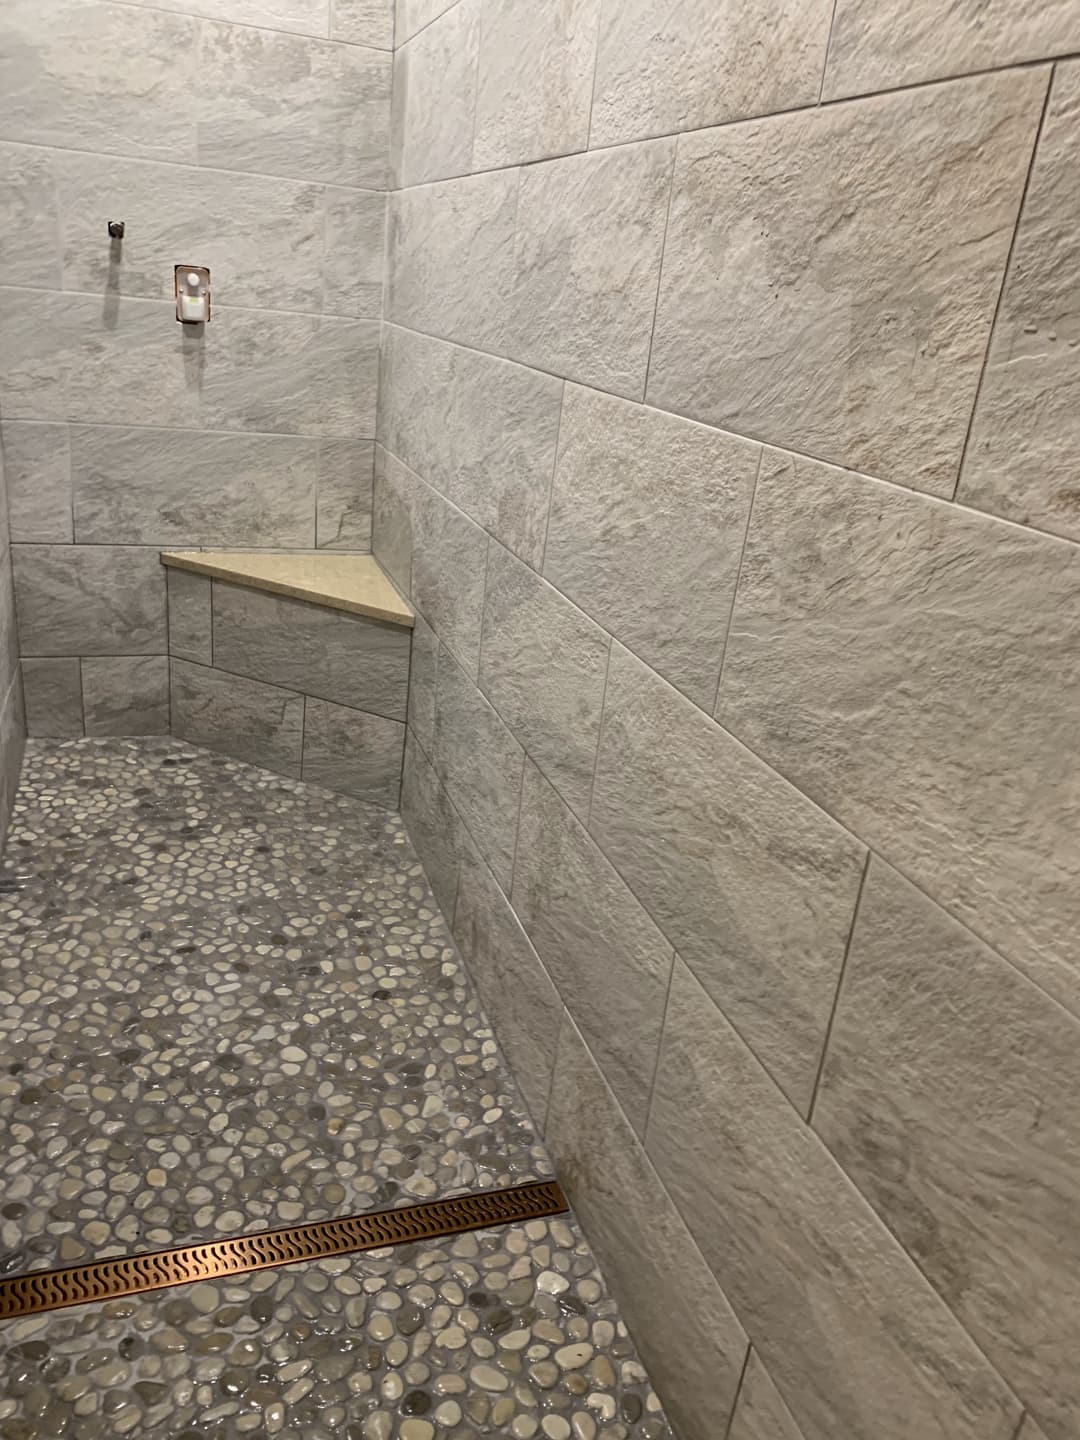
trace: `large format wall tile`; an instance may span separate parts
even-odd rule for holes
[[[974,79],[680,137],[648,388],[649,401],[718,425],[936,493],[951,496],[1047,82],[1045,73],[1037,71]]]
[[[439,641],[438,637],[418,611],[414,618],[411,645],[407,721],[426,751],[430,753],[433,749]]]
[[[274,686],[174,658],[170,660],[171,732],[178,738],[224,752],[243,760],[299,779],[301,771],[304,697]]]
[[[961,501],[1080,540],[1080,480],[1075,459],[1080,448],[1080,308],[1076,303],[1077,276],[1080,272],[1080,182],[1075,161],[1080,121],[1080,61],[1056,70],[1048,112],[1021,219],[1009,275],[995,325],[958,490]],[[1080,6],[1074,6],[1080,33]]]
[[[330,0],[331,10],[331,38],[357,44],[390,50],[394,47],[394,0]]]
[[[395,0],[395,44],[399,47],[405,44],[413,35],[436,19],[458,1],[456,0]]]
[[[998,1440],[1012,1440],[1020,1417],[1020,1404],[819,1140],[798,1118],[685,967],[677,961],[645,1146],[684,1219],[808,1440]]]
[[[403,627],[249,588],[215,581],[213,587],[213,658],[217,667],[403,722],[406,714],[410,632]]]
[[[748,1346],[745,1334],[574,1026],[567,1021],[562,1027],[545,1136],[559,1174],[605,1274],[619,1298],[620,1311],[682,1440],[715,1440],[724,1434]],[[759,1440],[788,1440],[781,1435],[762,1436]]]
[[[80,660],[76,657],[23,658],[21,665],[27,731],[31,737],[62,738],[79,737],[84,734],[82,688]]]
[[[395,182],[401,188],[469,172],[471,165],[473,120],[476,98],[477,58],[480,34],[480,0],[461,0],[396,52],[394,60],[392,151]]]
[[[520,746],[475,685],[443,647],[439,655],[433,757],[435,768],[504,893],[510,890],[519,800],[525,756]]]
[[[198,81],[199,97],[198,158],[201,164],[377,190],[386,186],[391,86],[391,56],[383,51],[261,30],[206,23],[202,24]]]
[[[169,659],[165,655],[88,657],[81,661],[82,693],[86,735],[91,736],[138,735],[162,735],[170,732],[169,689]]]
[[[302,776],[305,780],[395,810],[399,804],[405,726],[398,721],[308,697],[305,704]]]
[[[1071,545],[813,462],[767,451],[762,465],[725,661],[717,717],[790,780],[923,886],[1072,1009],[1080,1011],[1080,978],[1075,941],[1080,922],[1075,786],[1080,667],[1075,638],[1080,620],[1080,554]]]
[[[743,1378],[728,1440],[804,1440],[801,1433],[756,1351],[751,1351]]]
[[[491,169],[587,148],[600,0],[483,0],[482,35],[478,75],[473,169]]]
[[[760,451],[756,445],[679,418],[573,386],[566,387],[543,574],[617,637],[704,709],[713,709],[740,557]]]
[[[370,438],[374,436],[378,377],[379,324],[329,317],[218,309],[210,326],[211,332],[199,340],[195,368],[198,373],[202,422],[206,428],[253,430],[327,436]]]
[[[200,22],[188,16],[124,4],[99,3],[95,0],[5,0],[0,16],[0,133],[6,139],[42,145],[76,145],[78,149],[188,162],[195,162],[197,111],[195,89]]]
[[[16,545],[12,547],[21,651],[27,656],[167,653],[165,572],[156,549],[131,546]]]
[[[16,674],[9,687],[5,699],[0,700],[0,850],[5,842],[18,784],[25,744],[26,734],[20,677]]]
[[[875,859],[868,872],[813,1122],[837,1158],[1053,1440],[1071,1440],[1080,1408],[1080,1239],[1075,1222],[1080,1196],[1080,1155],[1075,1144],[1075,1119],[1080,1101],[1080,1025],[890,868]]]
[[[624,0],[604,7],[597,61],[591,135],[593,147],[712,125],[728,120],[817,102],[828,37],[833,0],[686,0],[673,6],[669,0]]]
[[[500,542],[537,569],[541,562],[563,387],[559,380],[503,360],[388,325],[383,332],[379,425],[381,442],[433,487],[463,509]]]
[[[39,149],[0,143],[0,271],[9,285],[60,289],[62,282],[62,246],[54,174],[49,153]]]
[[[330,0],[129,0],[136,4],[151,4],[159,10],[194,11],[210,19],[316,36],[326,36]],[[335,0],[339,6],[345,1]]]
[[[428,757],[417,741],[414,733],[410,728],[406,734],[401,803],[402,817],[443,914],[449,918],[454,916],[462,857],[468,850],[470,843],[464,827]]]
[[[371,547],[374,461],[374,445],[371,441],[324,437],[318,441],[318,467],[316,537],[316,547],[369,552]]]
[[[809,1106],[860,883],[865,852],[862,846],[665,682],[616,644],[612,650],[590,825],[596,839],[666,935],[801,1112]]]
[[[517,203],[513,308],[509,355],[521,362],[638,400],[644,392],[675,144],[665,140],[590,155],[574,156],[522,169]]]
[[[311,547],[315,537],[317,440],[290,436],[216,434],[154,429],[72,425],[70,439],[76,541],[83,543],[129,543],[174,546],[246,546]]]
[[[328,187],[323,191],[324,225],[323,286],[322,313],[379,319],[382,313],[387,199],[385,194]]]
[[[1018,4],[1013,0],[951,0],[943,6],[938,0],[837,0],[824,87],[826,99],[1064,54],[1080,48],[1080,9],[1075,0],[1042,0],[1036,4]]]
[[[531,756],[583,821],[587,816],[598,742],[610,637],[551,586],[497,544],[489,547],[479,681],[482,690]]]
[[[171,567],[167,571],[168,623],[169,654],[197,663],[211,665],[213,660],[212,637],[212,583],[209,577]]]
[[[414,480],[411,489],[413,542],[411,582],[413,598],[441,639],[472,678],[476,677],[479,661],[488,538],[478,526],[425,485]]]
[[[381,445],[375,447],[372,516],[372,551],[379,563],[404,595],[411,596],[412,574],[414,495],[420,483],[411,472]]]
[[[621,878],[531,762],[526,764],[512,901],[525,929],[630,1120],[643,1132],[673,957],[671,947],[636,902]]]
[[[505,350],[509,309],[514,283],[514,233],[518,183],[517,170],[503,170],[398,192],[390,197],[389,216],[387,320],[439,336],[488,349]]]
[[[558,993],[521,926],[520,922],[483,861],[469,850],[462,856],[454,922],[454,935],[481,1000],[537,1125],[541,1127],[546,1111],[562,1012]]]
[[[11,535],[16,542],[71,542],[73,535],[71,467],[68,428],[66,424],[23,422],[4,419],[0,428]]]

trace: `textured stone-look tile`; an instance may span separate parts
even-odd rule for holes
[[[563,1185],[606,1273],[619,1295],[622,1312],[653,1382],[664,1395],[667,1414],[686,1440],[712,1440],[725,1433],[748,1343],[744,1332],[591,1057],[575,1026],[563,1021],[545,1135]],[[779,1434],[760,1440],[788,1440]]]
[[[460,863],[470,844],[465,828],[427,756],[410,728],[406,735],[401,802],[402,817],[432,889],[444,915],[453,916],[458,892]]]
[[[1080,62],[1057,68],[1048,110],[981,385],[957,496],[968,504],[1080,540],[1080,481],[1075,462],[1080,443],[1080,316],[1075,301],[1076,276],[1080,271],[1080,189],[1075,162],[1076,137],[1080,126]]]
[[[517,206],[514,288],[510,354],[515,360],[638,400],[644,394],[675,142],[662,140],[591,155],[569,157],[522,169]]]
[[[1020,1405],[968,1335],[811,1130],[802,1123],[687,969],[677,960],[645,1147],[704,1255],[808,1440],[994,1440],[1012,1440],[1020,1417]]]
[[[188,162],[196,161],[196,61],[200,22],[188,16],[95,0],[8,0],[0,16],[0,131],[6,139],[41,145],[78,145],[79,149]]]
[[[379,423],[381,443],[535,569],[541,563],[563,385],[558,379],[515,364],[388,325],[383,340]]]
[[[1080,1241],[1074,1221],[1080,1194],[1080,1158],[1072,1138],[1080,1091],[1080,1027],[1067,1013],[889,867],[875,859],[869,867],[813,1122],[841,1164],[1053,1440],[1069,1440],[1080,1408],[1080,1381],[1074,1359],[1080,1342]]]
[[[425,750],[430,753],[433,746],[439,639],[422,616],[417,613],[412,633],[407,720]]]
[[[413,518],[412,597],[445,644],[474,679],[478,669],[483,609],[487,537],[471,520],[424,484],[415,481],[412,488]]]
[[[81,660],[83,704],[86,734],[90,736],[141,735],[163,735],[169,733],[169,659],[166,655],[88,657]]]
[[[544,567],[546,577],[697,704],[712,712],[759,455],[757,445],[682,419],[589,390],[568,385],[563,408]]]
[[[649,401],[703,420],[934,493],[951,496],[1047,81],[1043,72],[1023,72],[890,95],[680,137],[648,387]]]
[[[665,934],[803,1115],[809,1105],[855,905],[865,852],[860,844],[648,668],[615,643],[612,649],[590,824],[597,841]]]
[[[504,893],[509,893],[525,753],[470,677],[464,673],[444,646],[440,652],[438,666],[433,761],[436,771]]]
[[[53,172],[48,153],[35,148],[0,144],[0,270],[7,284],[58,289],[62,286],[62,250],[57,200]]]
[[[482,33],[477,88],[473,169],[492,169],[587,148],[600,0],[483,0]]]
[[[5,698],[0,703],[0,854],[6,842],[22,765],[26,739],[26,730],[23,706],[21,678],[17,674],[12,680]]]
[[[392,161],[396,185],[402,188],[469,172],[472,152],[473,118],[476,101],[477,58],[480,35],[480,0],[461,0],[395,52],[394,72]]]
[[[373,322],[220,308],[214,312],[213,335],[196,337],[194,367],[199,375],[201,420],[207,428],[366,438],[374,437],[378,375],[379,326]]]
[[[27,730],[29,736],[63,738],[82,736],[84,732],[82,691],[79,659],[74,657],[54,658],[23,658],[21,668]]]
[[[748,1359],[729,1433],[728,1440],[803,1440],[803,1436],[756,1351],[752,1350]]]
[[[213,582],[213,654],[216,667],[404,722],[406,712],[409,658],[409,631],[403,627],[257,590],[217,581]]]
[[[167,573],[168,626],[169,654],[197,663],[208,665],[212,664],[212,583],[209,577],[170,567]]]
[[[489,546],[479,682],[482,690],[521,743],[583,822],[587,816],[598,742],[610,637],[559,592],[497,544]]]
[[[389,199],[388,293],[387,319],[402,325],[482,348],[504,350],[514,283],[514,233],[518,186],[517,170],[508,169],[398,192]]]
[[[399,48],[412,36],[425,26],[430,24],[454,4],[458,0],[395,0],[396,19],[395,30],[395,43]]]
[[[196,8],[199,15],[215,20],[316,36],[326,36],[329,0],[198,0]],[[192,6],[192,0],[131,0],[131,4],[153,3],[154,8],[163,10],[188,11]]]
[[[693,0],[673,6],[662,0],[620,0],[620,4],[604,6],[597,55],[591,138],[594,147],[707,126],[734,119],[817,103],[832,9],[831,0],[777,0],[764,6],[749,0]]]
[[[316,542],[318,547],[367,552],[371,550],[374,456],[373,441],[323,437],[318,443],[318,468]]]
[[[301,774],[304,697],[282,688],[174,658],[170,660],[171,731],[177,737],[298,779]]]
[[[643,1133],[672,963],[672,950],[607,860],[533,764],[526,763],[512,900],[524,927],[632,1124]]]
[[[5,426],[12,419],[97,422],[105,413],[116,424],[159,425],[165,416],[182,427],[200,425],[200,344],[176,322],[174,304],[136,299],[73,294],[0,288],[0,302],[3,306],[6,343],[0,353],[0,404]]]
[[[322,309],[325,313],[377,320],[381,317],[385,260],[386,195],[379,193],[327,187],[323,194],[325,249],[322,274],[323,282]]]
[[[391,51],[394,46],[394,0],[331,0],[331,21],[330,34],[333,39]]]
[[[522,928],[518,918],[482,860],[469,846],[461,857],[453,930],[466,965],[534,1119],[541,1124],[546,1112],[562,1011],[558,993]]]
[[[385,51],[262,30],[203,23],[199,59],[198,159],[201,164],[361,188],[382,189],[386,184],[391,92],[391,56]]]
[[[1072,545],[814,463],[767,451],[763,460],[726,656],[717,717],[771,764],[1074,1010],[1080,1010],[1080,977],[1074,936],[1080,923],[1074,800],[1080,667],[1074,639],[1080,616],[1080,557]]]
[[[1063,54],[1080,48],[1080,10],[1074,0],[1047,0],[1035,5],[1018,5],[1009,0],[952,0],[944,6],[933,0],[837,0],[824,84],[824,99],[855,94]]]
[[[382,446],[377,444],[375,451],[372,522],[372,552],[389,577],[406,596],[411,595],[413,546],[413,495],[419,485],[412,473]]]
[[[131,546],[14,545],[13,551],[21,651],[28,656],[167,653],[165,574],[156,549]]]
[[[70,441],[75,537],[81,544],[127,544],[310,547],[315,539],[317,440],[290,436],[218,434],[140,427],[88,426],[71,425]]]
[[[1025,1416],[1017,1440],[1047,1440],[1046,1434],[1039,1426],[1030,1414]]]
[[[399,801],[405,726],[402,722],[309,697],[305,701],[303,764],[303,779],[391,809],[396,809]]]
[[[73,539],[71,472],[68,427],[64,424],[21,422],[5,419],[0,433],[11,535],[15,542],[69,542]]]

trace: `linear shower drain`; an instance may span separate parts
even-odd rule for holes
[[[0,1281],[0,1320],[210,1279],[425,1240],[560,1214],[569,1208],[558,1182],[544,1181],[362,1214],[54,1269],[29,1272]]]

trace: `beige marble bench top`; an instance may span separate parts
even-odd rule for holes
[[[415,616],[373,556],[319,551],[289,552],[186,550],[161,552],[161,561],[164,565],[366,616],[411,628]]]

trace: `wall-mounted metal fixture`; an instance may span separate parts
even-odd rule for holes
[[[125,222],[121,221],[109,220],[107,226],[109,238],[116,240],[123,239],[125,232]]]
[[[181,323],[190,324],[208,323],[211,317],[210,273],[208,268],[178,264],[175,268],[176,317]]]

